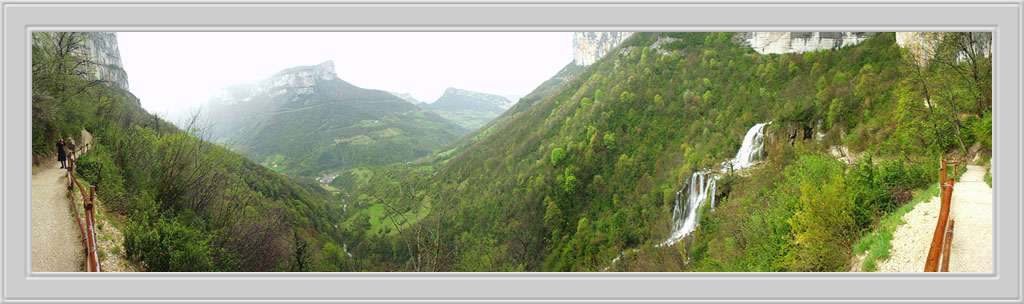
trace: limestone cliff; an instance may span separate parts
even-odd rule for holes
[[[855,45],[871,37],[875,33],[861,32],[743,32],[736,35],[737,42],[750,46],[759,53],[766,54],[798,53],[838,48],[850,45]]]
[[[45,52],[54,52],[58,49],[63,49],[80,58],[85,59],[86,63],[77,67],[78,72],[95,80],[103,80],[114,86],[127,90],[128,86],[127,76],[122,67],[116,33],[112,32],[41,32],[33,34],[33,46],[41,48]]]
[[[918,59],[919,63],[923,65],[930,61],[934,54],[939,43],[942,39],[942,33],[938,32],[896,32],[895,35],[897,44],[902,47],[907,49]],[[992,32],[971,32],[971,37],[975,43],[973,47],[986,57],[991,56],[992,36]],[[961,57],[965,55],[961,54]]]
[[[575,64],[582,66],[586,66],[595,62],[610,51],[613,48],[617,46],[630,36],[633,32],[575,32],[573,42]]]
[[[84,51],[92,64],[93,77],[97,79],[107,81],[113,85],[123,89],[128,90],[128,82],[127,75],[123,68],[117,40],[117,36],[115,32],[86,32],[86,37]]]

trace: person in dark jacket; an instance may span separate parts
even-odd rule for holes
[[[58,139],[58,141],[56,145],[57,147],[57,153],[58,159],[61,163],[61,168],[66,168],[66,157],[65,144],[63,140],[64,139]]]

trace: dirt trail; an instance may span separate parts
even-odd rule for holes
[[[31,209],[32,245],[32,272],[74,272],[83,270],[84,249],[79,228],[72,212],[67,187],[68,182],[66,170],[60,168],[61,164],[53,157],[43,162],[40,166],[33,168],[31,193],[32,201]]]
[[[950,272],[991,272],[993,240],[992,235],[992,191],[982,179],[985,172],[984,167],[970,165],[967,171],[955,185],[950,205],[950,218],[955,220],[953,241],[951,245]],[[926,202],[918,203],[913,210],[903,216],[905,224],[898,227],[893,236],[890,258],[878,264],[877,272],[922,272],[938,218],[941,197],[937,196]]]
[[[55,156],[44,161],[39,166],[33,167],[31,192],[32,192],[31,218],[32,234],[32,272],[75,272],[83,270],[85,256],[81,233],[74,215],[67,188],[68,183],[67,170],[62,168]],[[81,154],[87,152],[86,145],[92,142],[92,135],[83,129],[76,148]]]
[[[992,226],[993,222],[992,203],[992,189],[982,180],[986,171],[984,167],[978,166],[968,166],[967,172],[961,177],[961,181],[955,184],[950,209],[950,218],[955,220],[951,249],[949,269],[950,272],[993,272],[993,243]]]

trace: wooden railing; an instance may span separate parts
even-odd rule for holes
[[[69,153],[67,171],[68,187],[72,208],[81,233],[86,258],[85,267],[85,272],[101,272],[101,267],[96,243],[95,214],[95,186],[90,186],[88,194],[86,193],[85,189],[75,177],[74,169],[76,156],[78,151],[73,151]],[[79,213],[74,191],[76,185],[82,195],[83,211],[85,220],[83,225],[82,215]],[[87,143],[82,150],[87,150],[89,145]]]
[[[955,222],[949,218],[949,213],[955,177],[959,175],[961,165],[965,163],[965,159],[952,160],[943,158],[940,162],[939,178],[939,182],[941,190],[941,203],[938,220],[934,232],[933,237],[926,260],[924,272],[948,272],[948,268],[953,234],[953,229]],[[948,165],[954,165],[954,172],[953,177],[947,177]]]

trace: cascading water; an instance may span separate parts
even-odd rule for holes
[[[708,170],[695,172],[691,177],[676,194],[675,205],[673,209],[672,234],[667,240],[657,246],[671,246],[696,229],[699,216],[699,209],[704,203],[709,203],[712,211],[715,207],[716,185],[721,175]],[[723,168],[717,173],[725,173],[731,170],[741,170],[755,165],[762,160],[764,147],[764,127],[772,122],[758,123],[748,130],[744,137],[743,143],[735,158],[722,163]]]
[[[694,230],[696,229],[697,221],[699,214],[699,208],[706,203],[710,203],[713,211],[715,202],[715,192],[717,181],[720,176],[708,171],[699,171],[694,173],[681,190],[676,193],[675,204],[673,211],[672,234],[669,239],[658,246],[672,245],[677,242]]]
[[[764,133],[764,127],[772,122],[767,123],[758,123],[748,130],[744,137],[741,147],[738,151],[734,159],[722,163],[723,168],[719,171],[723,173],[733,170],[741,170],[756,164],[763,158],[764,142],[765,138]]]

